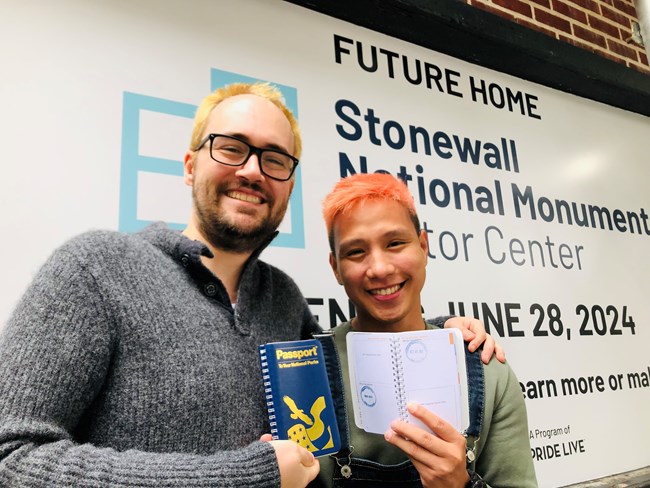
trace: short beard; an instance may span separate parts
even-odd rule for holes
[[[269,241],[281,223],[287,209],[288,201],[283,208],[279,208],[275,215],[271,215],[269,219],[264,220],[259,226],[250,230],[245,230],[228,221],[211,208],[205,208],[199,204],[199,200],[196,194],[196,187],[193,187],[193,203],[198,219],[198,226],[201,233],[214,248],[224,251],[239,253],[251,253]]]
[[[261,225],[256,228],[249,231],[245,231],[229,223],[218,217],[210,220],[206,220],[199,209],[199,230],[213,247],[224,251],[240,253],[249,253],[254,251],[271,238],[271,237],[279,225],[269,220],[264,221]]]

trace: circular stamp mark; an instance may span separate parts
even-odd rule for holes
[[[374,390],[369,386],[363,386],[360,391],[360,396],[362,401],[365,405],[369,407],[375,407],[377,400]]]
[[[410,361],[415,362],[421,362],[425,360],[427,356],[427,349],[425,344],[420,340],[414,340],[407,343],[405,350],[406,356]]]

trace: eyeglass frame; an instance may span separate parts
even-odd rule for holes
[[[261,173],[266,176],[277,181],[287,181],[292,178],[299,163],[299,160],[293,156],[285,152],[274,149],[266,149],[257,147],[242,139],[231,135],[215,133],[211,133],[202,139],[194,151],[198,151],[205,145],[208,140],[210,141],[209,153],[212,160],[220,164],[231,167],[240,167],[246,164],[250,158],[252,154],[256,154],[258,161],[258,165]],[[248,154],[240,164],[231,164],[220,161],[214,158],[212,148],[215,137],[223,137],[237,141],[246,145],[249,149]],[[262,163],[262,152],[274,152],[288,157],[294,164],[287,178],[283,179],[267,174],[263,168]]]

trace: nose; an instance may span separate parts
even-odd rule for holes
[[[264,181],[264,176],[261,171],[260,164],[260,155],[254,151],[251,151],[247,159],[244,164],[238,167],[236,172],[237,176],[241,177],[249,181],[253,182]]]
[[[376,252],[371,254],[368,268],[366,272],[367,277],[371,279],[383,279],[391,275],[395,272],[395,267],[390,260],[390,259],[384,252]]]

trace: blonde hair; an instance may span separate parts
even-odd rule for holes
[[[233,83],[217,89],[212,93],[203,99],[196,112],[190,144],[190,147],[193,151],[199,144],[209,116],[212,110],[220,103],[226,99],[238,95],[249,94],[258,96],[267,99],[275,105],[282,111],[289,122],[294,138],[294,147],[293,156],[299,159],[301,155],[302,147],[302,142],[298,124],[293,114],[286,105],[284,98],[278,88],[268,83],[257,82],[255,83]]]

